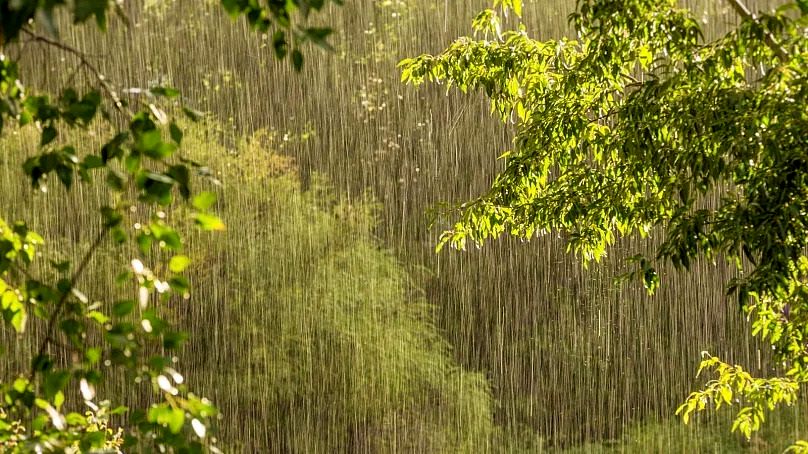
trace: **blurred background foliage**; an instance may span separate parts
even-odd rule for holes
[[[195,259],[193,304],[172,301],[176,319],[192,336],[182,360],[187,377],[213,397],[223,414],[218,427],[223,446],[239,452],[530,452],[571,449],[578,452],[778,452],[797,436],[802,409],[791,409],[750,443],[730,434],[720,416],[686,427],[668,417],[697,382],[693,375],[702,348],[761,372],[772,368],[767,352],[750,341],[740,309],[725,297],[720,285],[731,270],[709,263],[693,263],[694,273],[686,275],[664,270],[668,280],[655,297],[649,299],[639,284],[614,285],[623,258],[647,248],[635,239],[619,242],[603,267],[586,270],[566,256],[562,239],[546,237],[525,245],[514,239],[501,239],[480,251],[433,253],[442,222],[428,215],[437,203],[467,200],[484,191],[499,169],[496,158],[510,143],[482,97],[447,95],[442,86],[416,90],[400,86],[396,62],[403,57],[442,50],[455,37],[469,33],[471,20],[487,1],[407,0],[364,0],[329,9],[323,16],[335,30],[333,53],[310,53],[299,76],[288,63],[275,61],[270,36],[253,33],[245,23],[233,24],[214,2],[157,0],[124,3],[131,27],[112,21],[101,38],[82,27],[66,30],[61,38],[91,55],[106,75],[125,89],[165,84],[181,89],[185,101],[210,114],[203,126],[186,133],[184,150],[207,166],[224,184],[217,210],[227,224],[240,226],[213,240],[189,234],[188,255]],[[32,195],[17,174],[28,143],[21,135],[10,135],[0,145],[3,216],[25,218],[50,240],[69,248],[85,244],[84,227],[98,221],[89,214],[99,195],[83,188]],[[72,71],[70,59],[32,42],[18,48],[24,74],[32,87],[55,87],[71,79],[78,85],[91,83]],[[571,33],[565,17],[575,8],[572,0],[524,1],[525,27],[540,39]],[[719,2],[686,1],[714,32],[735,22],[734,14]],[[92,267],[100,275],[114,256],[101,256]],[[60,208],[50,217],[37,208],[47,202]]]

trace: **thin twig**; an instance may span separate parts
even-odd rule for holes
[[[71,277],[69,282],[69,286],[62,294],[48,320],[46,332],[46,336],[41,343],[35,358],[40,358],[44,353],[46,349],[54,340],[54,330],[60,314],[69,297],[76,285],[95,253],[106,237],[110,229],[104,227],[91,246],[85,253]],[[32,381],[36,373],[33,363],[28,380]]]
[[[596,123],[606,119],[611,116],[618,112],[615,110],[617,109],[614,108],[610,109],[605,113],[601,114],[600,116],[589,119],[589,123]]]
[[[116,109],[129,116],[132,116],[132,113],[128,111],[115,90],[109,83],[104,76],[92,62],[90,61],[85,53],[69,45],[57,40],[38,34],[27,28],[21,30],[34,41],[41,42],[54,47],[71,54],[79,59],[81,66],[85,66],[97,80],[107,95],[111,98]]]
[[[629,73],[624,73],[623,76],[624,77],[630,80],[635,84],[640,85],[642,85],[642,82],[631,74]]]
[[[33,276],[31,275],[29,271],[18,264],[14,262],[12,262],[12,268],[16,271],[23,275],[26,279],[31,280],[35,280]]]
[[[774,35],[768,30],[764,30],[764,41],[769,48],[773,51],[782,62],[786,62],[789,58],[788,53],[777,41]],[[753,21],[757,21],[757,19],[754,15],[741,0],[728,0],[730,4],[738,15],[747,20]]]

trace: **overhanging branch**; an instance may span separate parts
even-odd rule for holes
[[[92,62],[87,57],[85,53],[60,41],[38,34],[27,28],[23,28],[22,32],[29,36],[32,41],[43,43],[73,55],[79,60],[81,66],[85,67],[98,82],[101,87],[107,95],[113,102],[114,107],[121,112],[131,117],[132,113],[128,111],[117,93],[104,76]]]
[[[764,30],[764,41],[769,48],[775,53],[780,60],[784,62],[788,60],[788,53],[777,41],[774,35],[768,30]],[[728,0],[730,4],[738,15],[747,20],[756,21],[758,20],[755,16],[741,0]]]

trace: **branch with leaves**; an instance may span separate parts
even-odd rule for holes
[[[770,13],[754,15],[738,0],[729,1],[742,18],[739,26],[712,42],[704,42],[699,20],[672,0],[583,0],[570,18],[580,39],[535,40],[522,28],[503,32],[498,12],[487,9],[474,20],[473,31],[496,39],[460,38],[439,55],[423,55],[401,61],[402,80],[409,83],[444,82],[463,91],[483,90],[502,121],[515,123],[514,148],[500,155],[507,162],[487,193],[459,207],[456,222],[445,230],[438,247],[448,244],[459,249],[507,234],[527,239],[553,231],[565,232],[571,250],[589,260],[601,260],[619,236],[665,232],[654,258],[634,258],[641,267],[635,273],[652,293],[661,281],[653,263],[666,262],[687,270],[699,258],[726,257],[742,277],[726,283],[753,321],[753,333],[772,344],[778,360],[787,365],[786,377],[754,379],[737,366],[729,366],[710,356],[701,367],[715,370],[720,378],[689,398],[679,412],[682,416],[705,408],[709,402],[730,404],[727,392],[745,403],[734,427],[748,436],[759,427],[762,409],[792,403],[796,388],[808,380],[808,292],[807,223],[808,203],[808,123],[805,116],[808,87],[808,3],[802,0],[786,3]],[[705,197],[720,194],[719,204],[704,208]],[[773,395],[760,389],[780,390]]]
[[[0,0],[0,134],[35,129],[39,151],[26,159],[22,169],[37,191],[55,183],[69,190],[77,185],[103,184],[110,202],[100,209],[101,230],[75,265],[69,261],[51,261],[51,268],[37,266],[37,252],[45,241],[22,222],[8,224],[0,217],[0,300],[5,329],[16,331],[20,342],[8,348],[10,354],[29,355],[23,368],[0,378],[0,446],[4,452],[45,452],[139,449],[179,452],[218,451],[209,432],[210,421],[216,416],[216,407],[206,399],[193,393],[182,375],[174,369],[174,354],[188,335],[172,328],[161,312],[160,305],[174,295],[186,297],[191,287],[184,273],[192,260],[184,254],[180,229],[166,218],[165,209],[179,205],[198,228],[209,232],[226,228],[213,211],[218,200],[213,192],[194,192],[194,180],[207,177],[204,168],[177,155],[183,140],[182,122],[173,113],[181,113],[190,121],[198,121],[200,114],[180,101],[178,89],[158,86],[136,91],[147,96],[131,104],[83,51],[60,40],[54,17],[63,9],[79,24],[92,19],[103,32],[111,13],[128,23],[119,3],[106,0],[53,1],[49,2]],[[300,70],[304,60],[299,46],[307,41],[329,49],[330,28],[303,26],[310,14],[333,3],[325,0],[257,1],[223,0],[221,5],[233,18],[244,16],[257,31],[272,31],[277,58],[284,58],[291,44],[294,67]],[[88,72],[96,87],[83,92],[66,85],[58,95],[28,91],[17,64],[5,52],[21,43],[21,38],[70,54]],[[79,288],[92,260],[111,243],[122,250],[138,251],[121,267],[120,282],[133,297],[105,302],[106,295],[87,295]],[[100,400],[95,389],[113,377],[125,377],[143,390],[131,405],[150,403],[146,408],[127,408],[113,396]],[[90,127],[110,135],[98,149],[84,153],[76,143]],[[115,415],[126,415],[127,425],[116,430],[113,426]],[[121,121],[110,122],[112,110],[116,111]],[[32,342],[23,342],[23,336],[40,336]],[[36,346],[30,353],[24,346],[31,343]],[[32,324],[40,325],[38,330],[25,329]],[[146,213],[136,220],[133,213]]]

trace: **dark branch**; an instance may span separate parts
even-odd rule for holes
[[[69,45],[57,40],[38,34],[27,28],[21,30],[34,41],[43,43],[56,48],[73,55],[79,60],[81,66],[86,67],[100,85],[109,98],[113,101],[115,108],[130,117],[132,113],[128,111],[115,90],[98,69],[88,58],[85,53]]]
[[[768,47],[772,49],[772,50],[782,62],[788,61],[788,53],[777,41],[774,35],[768,30],[764,30],[764,41]],[[754,15],[741,0],[729,0],[730,4],[738,15],[747,20],[756,21],[757,19]]]
[[[69,287],[63,292],[47,322],[46,335],[39,347],[37,355],[33,358],[39,358],[44,354],[47,347],[55,341],[54,334],[55,327],[63,308],[80,278],[97,250],[109,232],[109,228],[104,228],[98,235],[93,243],[85,253],[71,277],[69,283]],[[36,373],[33,363],[28,380],[32,381]]]

